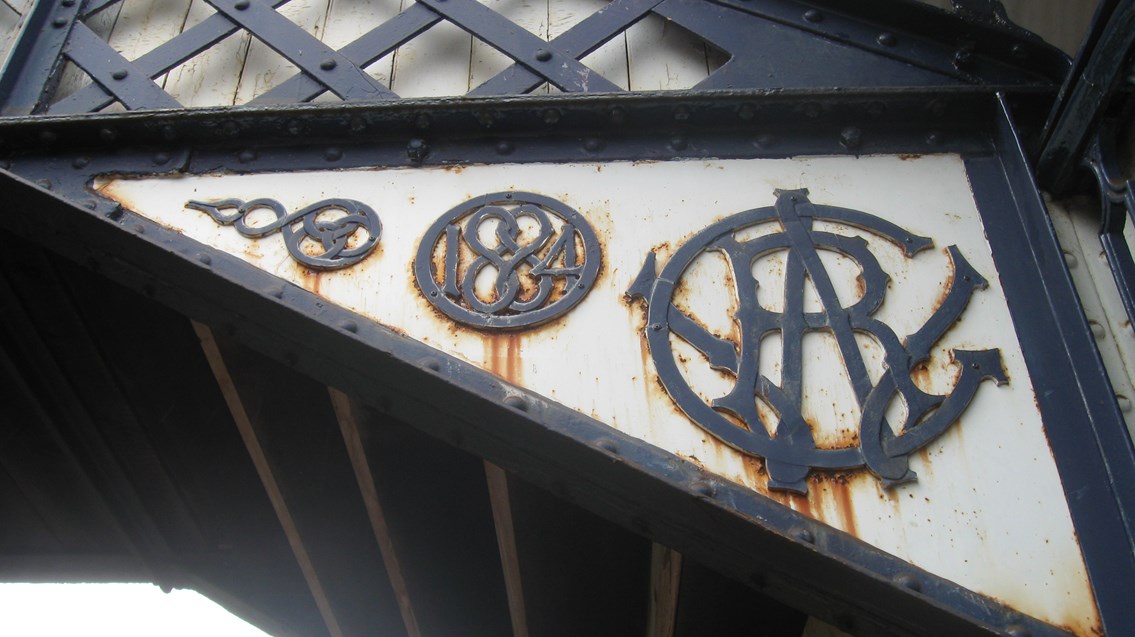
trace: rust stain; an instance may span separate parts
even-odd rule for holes
[[[305,268],[302,268],[300,273],[303,281],[303,287],[314,294],[321,295],[322,272]]]
[[[929,392],[931,388],[931,380],[929,368],[925,362],[915,365],[915,368],[910,372],[916,386],[923,391]]]
[[[487,368],[495,374],[513,383],[522,384],[522,348],[521,335],[513,333],[484,333],[482,338],[485,346],[485,363]]]
[[[828,483],[830,489],[833,496],[835,509],[842,523],[843,530],[854,536],[858,536],[854,513],[854,507],[852,498],[846,477],[841,480],[837,477]]]
[[[918,159],[923,156],[920,154],[900,154],[898,156],[900,160],[906,161]]]
[[[462,174],[465,170],[465,166],[461,165],[446,165],[442,167],[443,171],[452,173],[453,174]]]

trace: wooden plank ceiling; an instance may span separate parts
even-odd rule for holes
[[[140,295],[35,248],[16,245],[4,254],[0,274],[0,374],[6,400],[0,401],[0,581],[138,581],[198,589],[274,635],[382,636],[737,635],[802,635],[808,617],[611,523],[459,449],[461,441],[439,441],[388,418],[361,400],[324,386]]]

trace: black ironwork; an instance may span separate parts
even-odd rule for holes
[[[372,101],[398,97],[364,69],[444,19],[515,60],[510,67],[468,92],[471,96],[527,93],[547,82],[567,92],[619,92],[620,87],[579,61],[651,12],[691,31],[728,55],[729,60],[696,87],[702,89],[799,86],[803,87],[998,84],[1019,87],[1052,86],[1068,64],[1060,53],[1018,29],[1008,43],[1003,25],[963,20],[919,5],[896,8],[885,2],[864,2],[858,12],[819,10],[799,0],[770,0],[757,4],[735,0],[615,0],[548,43],[476,0],[420,0],[337,51],[275,11],[289,0],[208,0],[216,13],[134,60],[126,59],[83,22],[122,0],[83,2],[39,2],[15,51],[2,89],[4,114],[95,112],[116,101],[132,110],[175,108],[180,104],[154,81],[239,30],[252,34],[300,70],[250,104],[306,102],[328,91],[346,101]],[[52,104],[63,62],[70,61],[95,81]],[[896,10],[895,26],[879,27]],[[965,53],[967,64],[957,64],[959,50]]]
[[[310,268],[322,270],[338,269],[354,265],[366,257],[376,247],[381,235],[381,221],[373,209],[359,201],[338,198],[319,201],[290,214],[280,202],[268,198],[260,198],[245,202],[236,198],[210,202],[188,201],[185,207],[207,213],[219,224],[233,226],[241,235],[251,238],[260,238],[280,231],[290,254],[295,260]],[[258,211],[270,211],[274,217],[270,222],[261,224],[249,223],[249,216]],[[304,250],[305,245],[317,246],[323,252],[311,254]],[[225,210],[236,210],[226,215]]]
[[[889,278],[862,237],[815,230],[813,221],[835,222],[873,233],[901,248],[909,258],[930,247],[933,242],[868,213],[809,202],[806,190],[778,191],[776,206],[748,210],[713,224],[683,244],[658,275],[653,251],[628,293],[648,302],[646,338],[661,382],[675,402],[695,423],[726,443],[746,453],[764,458],[771,488],[807,492],[805,478],[812,468],[846,469],[865,465],[888,485],[916,479],[908,464],[908,456],[944,432],[966,409],[984,378],[1007,383],[998,350],[952,351],[961,371],[953,391],[947,396],[931,395],[915,385],[911,373],[929,357],[931,348],[964,311],[974,291],[988,285],[953,245],[947,249],[954,267],[950,286],[940,306],[920,329],[901,341],[891,328],[872,316],[881,307]],[[835,338],[862,413],[857,446],[843,448],[817,448],[812,430],[802,414],[802,336],[810,331],[829,331]],[[739,308],[733,317],[739,328],[738,343],[715,335],[673,304],[672,298],[689,266],[705,251],[721,252],[730,262]],[[711,366],[735,377],[732,391],[707,403],[691,388],[677,364],[670,342],[672,333],[702,353]],[[783,312],[766,310],[758,300],[760,282],[752,275],[755,261],[774,252],[787,252]],[[851,306],[843,307],[818,253],[832,251],[852,259],[861,268],[862,294]],[[759,372],[761,341],[773,332],[782,338],[781,384],[775,384]],[[858,332],[872,335],[885,351],[885,372],[873,385],[854,335]],[[907,404],[908,414],[897,436],[884,418],[885,409],[897,395]],[[735,232],[764,222],[778,222],[783,231],[744,241],[736,239]],[[804,289],[810,279],[824,308],[818,312],[804,311]],[[757,409],[759,399],[780,417],[774,427],[766,426]]]
[[[418,287],[432,304],[452,319],[471,326],[490,329],[518,329],[534,326],[562,316],[580,302],[590,291],[598,274],[601,258],[598,240],[586,219],[576,211],[555,199],[527,192],[499,192],[474,198],[452,209],[431,226],[420,243],[414,265]],[[477,289],[477,279],[487,275],[493,278],[489,300],[483,299]],[[462,256],[467,250],[475,257],[470,261]]]

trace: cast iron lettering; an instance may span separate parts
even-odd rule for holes
[[[188,201],[184,207],[208,213],[218,224],[233,226],[241,235],[251,238],[261,238],[280,230],[289,253],[295,260],[312,269],[327,270],[349,267],[362,260],[378,245],[382,227],[377,213],[368,206],[356,200],[335,198],[319,201],[290,214],[282,204],[270,198],[259,198],[247,202],[237,199],[228,199],[210,202]],[[275,218],[266,223],[254,224],[249,222],[249,215],[260,210],[269,211]],[[317,246],[318,253],[310,254],[303,249],[305,245]]]
[[[481,328],[512,329],[534,326],[561,316],[582,300],[590,290],[599,270],[600,254],[598,241],[588,222],[579,213],[557,200],[526,192],[501,192],[474,198],[454,208],[441,217],[427,232],[419,246],[414,267],[418,286],[434,306],[456,321]],[[490,282],[489,289],[478,290],[478,279]]]
[[[865,466],[889,485],[916,479],[908,464],[908,455],[930,442],[958,419],[985,378],[1007,383],[998,350],[952,350],[952,358],[961,371],[949,395],[928,394],[913,381],[912,372],[929,358],[931,348],[960,316],[974,292],[988,284],[953,245],[947,248],[954,274],[943,301],[921,328],[900,340],[891,327],[874,317],[882,304],[889,278],[863,237],[815,229],[813,221],[832,222],[871,233],[895,245],[909,258],[932,246],[932,241],[866,212],[810,203],[807,190],[777,191],[776,206],[745,211],[710,226],[681,246],[657,276],[653,251],[627,294],[647,301],[646,337],[656,369],[667,392],[689,418],[720,440],[748,454],[764,458],[771,489],[807,492],[806,477],[812,468],[847,469]],[[803,416],[803,336],[818,330],[833,335],[861,412],[858,446],[843,448],[817,448],[813,430]],[[739,329],[739,343],[715,335],[673,304],[673,293],[691,264],[706,250],[724,254],[733,272],[739,309],[733,318]],[[671,345],[672,334],[699,351],[712,367],[724,371],[735,380],[727,394],[706,402],[695,392],[679,369]],[[756,260],[779,251],[786,252],[782,311],[771,311],[758,302],[759,282],[753,272]],[[853,259],[860,269],[861,297],[844,306],[819,255],[825,250]],[[781,335],[781,383],[775,384],[759,371],[761,341],[772,333]],[[872,335],[885,352],[883,374],[873,383],[855,333]],[[898,396],[907,404],[907,416],[896,431],[885,419],[886,407]],[[778,222],[782,231],[746,240],[738,239],[737,231],[766,222]],[[810,281],[822,306],[819,311],[805,311],[804,290]],[[778,417],[777,423],[764,423],[756,402],[761,399]]]

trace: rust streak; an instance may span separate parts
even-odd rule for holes
[[[854,536],[858,536],[854,513],[854,507],[849,487],[845,480],[834,479],[828,483],[834,498],[834,504],[842,523],[843,530]]]

